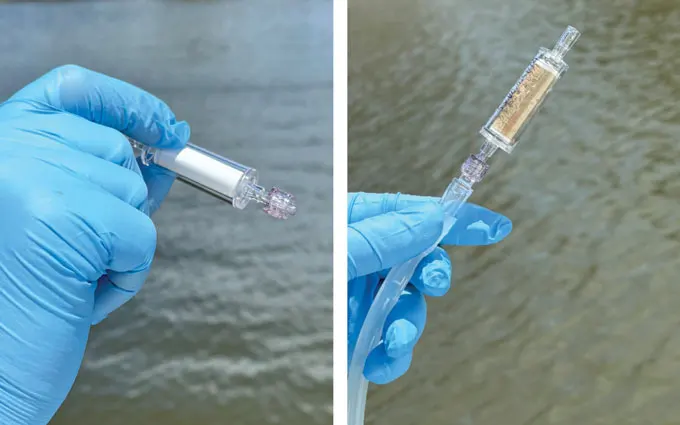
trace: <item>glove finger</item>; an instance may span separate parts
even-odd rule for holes
[[[175,173],[154,165],[143,165],[140,159],[135,158],[133,149],[126,136],[116,130],[93,123],[84,122],[88,125],[83,125],[82,118],[71,115],[62,115],[62,117],[80,121],[71,126],[65,126],[63,122],[59,124],[65,128],[58,131],[66,143],[80,151],[85,152],[129,169],[142,177],[147,186],[148,200],[148,214],[152,214],[157,210],[169,191],[175,179]]]
[[[367,380],[375,384],[382,385],[389,383],[404,375],[411,365],[412,359],[412,351],[403,356],[395,358],[387,356],[385,351],[384,344],[380,343],[368,356],[364,370],[364,375]]]
[[[148,196],[149,214],[152,215],[156,212],[169,192],[174,182],[176,177],[175,173],[158,166],[152,164],[147,166],[141,163],[141,159],[137,161],[143,177],[148,189]]]
[[[95,301],[91,324],[96,324],[102,321],[112,312],[132,298],[141,288],[149,273],[156,247],[156,229],[149,216],[119,200],[110,196],[107,201],[103,201],[99,213],[99,218],[107,232],[101,235],[109,253],[108,270],[107,275],[99,279],[97,288],[95,292]]]
[[[21,132],[39,133],[44,141],[39,147],[48,147],[52,145],[59,145],[68,147],[78,151],[87,153],[101,159],[112,162],[132,170],[138,170],[138,166],[134,156],[133,150],[126,136],[114,129],[90,122],[78,116],[61,112],[45,113],[44,106],[36,103],[17,102],[12,104],[15,124],[19,127]],[[40,121],[40,130],[33,129],[30,123],[19,122],[27,116],[32,117],[36,113],[41,114]]]
[[[434,244],[442,232],[443,216],[441,208],[437,205],[433,204],[413,209],[408,209],[370,218],[348,225],[348,280],[392,267],[414,257]]]
[[[512,223],[507,217],[483,207],[473,204],[465,204],[461,209],[457,215],[457,220],[449,232],[444,238],[440,244],[444,245],[477,246],[483,246],[497,243],[504,239],[512,230]]]
[[[438,247],[421,261],[415,271],[410,283],[416,287],[419,291],[428,296],[442,296],[446,294],[450,288],[451,284],[452,268],[451,261],[446,251],[442,248]],[[379,272],[382,278],[386,277],[390,269]]]
[[[133,171],[113,163],[89,156],[81,152],[73,151],[52,151],[42,156],[39,160],[56,168],[67,172],[81,179],[92,183],[122,201],[143,212],[148,213],[147,188],[138,169]]]
[[[179,149],[185,147],[190,135],[190,128],[186,122],[177,122],[174,114],[164,102],[147,92],[126,82],[74,65],[66,65],[51,71],[16,93],[10,100],[22,100],[43,102],[50,106],[79,116],[96,123],[115,129],[140,142],[150,146],[169,149]]]
[[[425,326],[427,310],[426,303],[423,295],[413,285],[408,285],[403,292],[394,308],[387,317],[383,333],[383,340],[384,350],[387,356],[393,358],[403,357],[412,351],[415,345],[421,336]]]
[[[394,194],[392,193],[365,193],[361,192],[348,194],[348,223],[355,223],[373,217],[396,211],[407,209],[412,209],[432,204],[438,203],[438,198],[403,194],[399,193]]]
[[[103,276],[98,280],[95,292],[95,300],[91,324],[96,325],[100,323],[104,320],[114,311],[126,303],[136,295],[139,289],[129,290],[117,284],[113,283],[114,280],[123,285],[141,287],[148,276],[149,270],[148,268],[145,273],[128,274],[111,272]]]
[[[69,144],[77,149],[126,168],[143,177],[147,187],[147,197],[148,205],[146,211],[151,215],[157,210],[169,191],[176,177],[175,173],[155,165],[144,165],[139,158],[135,158],[133,149],[126,136],[116,130],[91,123],[83,127],[82,122],[67,129],[67,136],[62,129],[60,134]],[[71,130],[77,127],[82,134],[82,129],[86,129],[86,137],[78,137],[79,133]],[[75,119],[82,120],[80,117],[70,116]]]
[[[466,203],[462,206],[457,215],[458,220],[449,233],[442,241],[442,245],[489,245],[499,242],[507,236],[512,229],[511,221],[506,217],[481,206],[470,203]],[[438,202],[440,198],[395,193],[397,194],[385,193],[381,194],[373,193],[349,193],[348,198],[348,223],[352,223],[394,211],[411,208]]]

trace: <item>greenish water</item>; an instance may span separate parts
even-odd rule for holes
[[[501,246],[451,249],[456,287],[446,297],[429,302],[429,321],[409,374],[392,385],[370,389],[367,420],[372,424],[410,425],[633,424],[680,424],[680,404],[676,403],[680,380],[680,207],[680,146],[677,141],[680,130],[680,53],[680,9],[675,1],[662,1],[462,0],[354,0],[350,2],[349,118],[349,190],[392,191],[439,195],[466,156],[478,145],[477,133],[540,46],[549,47],[569,23],[584,32],[568,61],[572,66],[511,156],[500,155],[471,200],[502,212],[514,220],[514,232]]]
[[[297,195],[299,215],[287,222],[272,221],[255,208],[239,212],[191,188],[177,184],[155,219],[160,240],[150,279],[138,297],[93,330],[84,365],[69,398],[52,423],[56,425],[77,424],[118,425],[329,424],[331,419],[332,393],[332,6],[330,1],[279,0],[255,0],[244,2],[125,2],[19,3],[0,6],[0,51],[5,59],[0,70],[0,95],[2,99],[55,66],[73,62],[137,84],[168,102],[179,116],[192,124],[192,142],[259,169],[264,185],[280,185]]]

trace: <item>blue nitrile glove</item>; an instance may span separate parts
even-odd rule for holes
[[[165,148],[182,148],[189,138],[189,126],[183,122],[177,122],[169,107],[151,95],[127,83],[75,66],[66,66],[55,69],[26,87],[0,106],[0,310],[0,424],[39,425],[48,423],[71,388],[82,360],[90,328],[135,295],[148,275],[156,244],[155,227],[148,215],[156,209],[169,190],[174,176],[156,167],[146,167],[141,171],[128,142],[121,132],[145,144]]]
[[[412,259],[430,247],[436,242],[443,228],[443,212],[436,198],[397,194],[350,193],[348,200],[348,355],[350,361],[358,336],[381,280],[385,278],[392,267]],[[443,248],[437,248],[420,262],[411,281],[388,317],[384,329],[382,342],[369,355],[363,374],[369,381],[379,384],[389,383],[404,374],[410,366],[413,349],[423,331],[426,318],[426,303],[423,295],[442,296],[449,290],[451,282],[451,262]],[[499,242],[510,233],[512,226],[508,218],[484,208],[473,204],[465,204],[458,213],[458,220],[441,244],[462,246],[487,245]]]

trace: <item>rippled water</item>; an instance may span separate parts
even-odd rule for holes
[[[0,69],[0,95],[4,98],[53,67],[72,62],[135,83],[169,102],[179,117],[192,125],[192,142],[259,169],[262,183],[280,185],[298,196],[299,215],[288,222],[273,221],[254,209],[238,212],[193,189],[177,184],[155,218],[160,239],[151,277],[138,297],[93,330],[83,368],[71,395],[52,423],[56,424],[140,425],[231,424],[329,424],[332,404],[332,236],[332,1],[276,0],[253,0],[245,2],[141,2],[14,4],[0,6],[0,51],[5,59]]]
[[[350,17],[350,190],[395,191],[439,195],[468,153],[478,145],[477,133],[541,45],[549,47],[569,23],[582,30],[584,35],[568,58],[571,67],[511,157],[500,155],[471,200],[503,212],[514,221],[514,233],[499,246],[452,250],[455,289],[444,299],[430,300],[428,325],[408,375],[394,384],[370,390],[368,421],[375,424],[481,425],[560,424],[679,424],[680,406],[676,401],[680,382],[680,208],[680,146],[676,141],[680,132],[680,54],[680,9],[674,1],[476,0],[351,0]]]

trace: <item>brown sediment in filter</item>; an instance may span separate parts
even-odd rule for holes
[[[489,127],[500,135],[504,137],[510,145],[516,144],[518,136],[525,124],[533,115],[549,92],[551,88],[557,79],[557,75],[537,61],[528,68],[520,82],[518,82],[514,91],[510,93]]]

